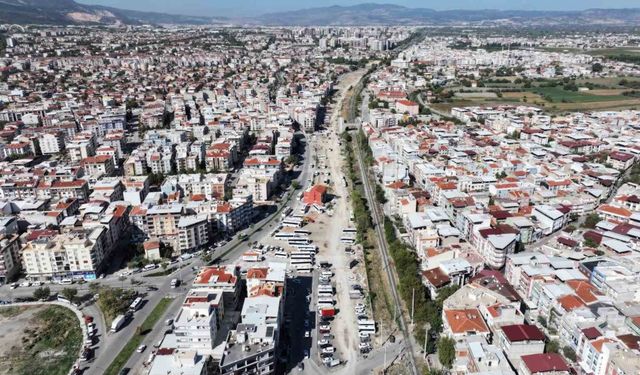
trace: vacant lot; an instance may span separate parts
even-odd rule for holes
[[[78,357],[79,351],[82,341],[82,334],[77,317],[72,311],[60,306],[40,306],[25,308],[7,307],[0,308],[0,374],[23,375],[63,375],[67,374]]]

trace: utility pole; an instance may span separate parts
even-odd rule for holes
[[[415,298],[415,288],[413,288],[412,291],[412,301],[411,318],[411,324],[413,327],[414,321],[414,316]]]

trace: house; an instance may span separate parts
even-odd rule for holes
[[[485,337],[489,337],[490,331],[486,325],[479,310],[474,308],[469,309],[443,309],[443,333],[455,339],[473,335],[480,335]]]
[[[524,375],[570,375],[570,370],[567,364],[564,360],[561,355],[554,353],[545,353],[543,354],[538,354],[526,355],[521,357],[522,362],[519,368],[519,374]]]
[[[323,185],[315,185],[306,191],[305,190],[303,197],[303,203],[307,205],[317,205],[322,207],[326,201],[326,197],[327,187]]]
[[[535,354],[543,354],[545,346],[545,336],[535,325],[517,324],[512,325],[504,325],[496,330],[496,343],[500,346],[512,363],[517,359],[519,362],[521,356]]]
[[[161,255],[160,250],[161,244],[159,240],[156,239],[152,239],[145,242],[144,242],[143,246],[145,254],[145,258],[148,260],[152,261],[157,260],[161,260]]]

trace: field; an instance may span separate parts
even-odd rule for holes
[[[555,86],[557,87],[541,87],[531,88],[530,92],[534,93],[546,98],[551,99],[551,102],[557,103],[558,102],[565,102],[580,103],[591,102],[614,101],[627,100],[630,98],[620,95],[610,95],[611,93],[607,95],[597,95],[589,92],[571,91],[564,90],[562,87]],[[601,94],[605,90],[600,90]]]
[[[82,341],[82,332],[80,328],[78,319],[72,311],[60,306],[38,307],[25,308],[9,307],[0,307],[0,374],[23,375],[36,375],[40,374],[63,375],[67,374],[77,359]]]

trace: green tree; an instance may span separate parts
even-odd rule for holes
[[[292,188],[295,190],[297,190],[301,188],[301,187],[300,183],[296,180],[293,180],[291,183]]]
[[[49,288],[47,287],[42,287],[35,289],[33,293],[33,297],[38,300],[47,300],[50,296],[51,293]]]
[[[597,213],[593,213],[588,215],[587,215],[582,226],[586,228],[595,228],[598,222],[602,221],[601,220]]]
[[[75,300],[78,294],[78,290],[75,288],[64,288],[60,293],[63,297],[67,299],[71,302],[73,303]]]
[[[441,364],[449,370],[452,366],[453,362],[455,359],[455,341],[454,339],[444,336],[438,340],[437,345],[438,358]]]
[[[564,346],[562,350],[564,356],[572,362],[575,362],[577,358],[576,353],[573,348],[572,348],[569,346]]]
[[[603,65],[600,63],[593,63],[591,67],[593,73],[598,73],[603,71]]]
[[[557,340],[551,340],[547,342],[545,346],[545,352],[548,353],[559,353],[560,349],[560,346]]]
[[[599,247],[599,244],[590,238],[588,238],[584,240],[583,245],[586,247],[595,248]]]
[[[543,316],[538,316],[537,320],[539,324],[546,328],[547,326],[547,319]]]

